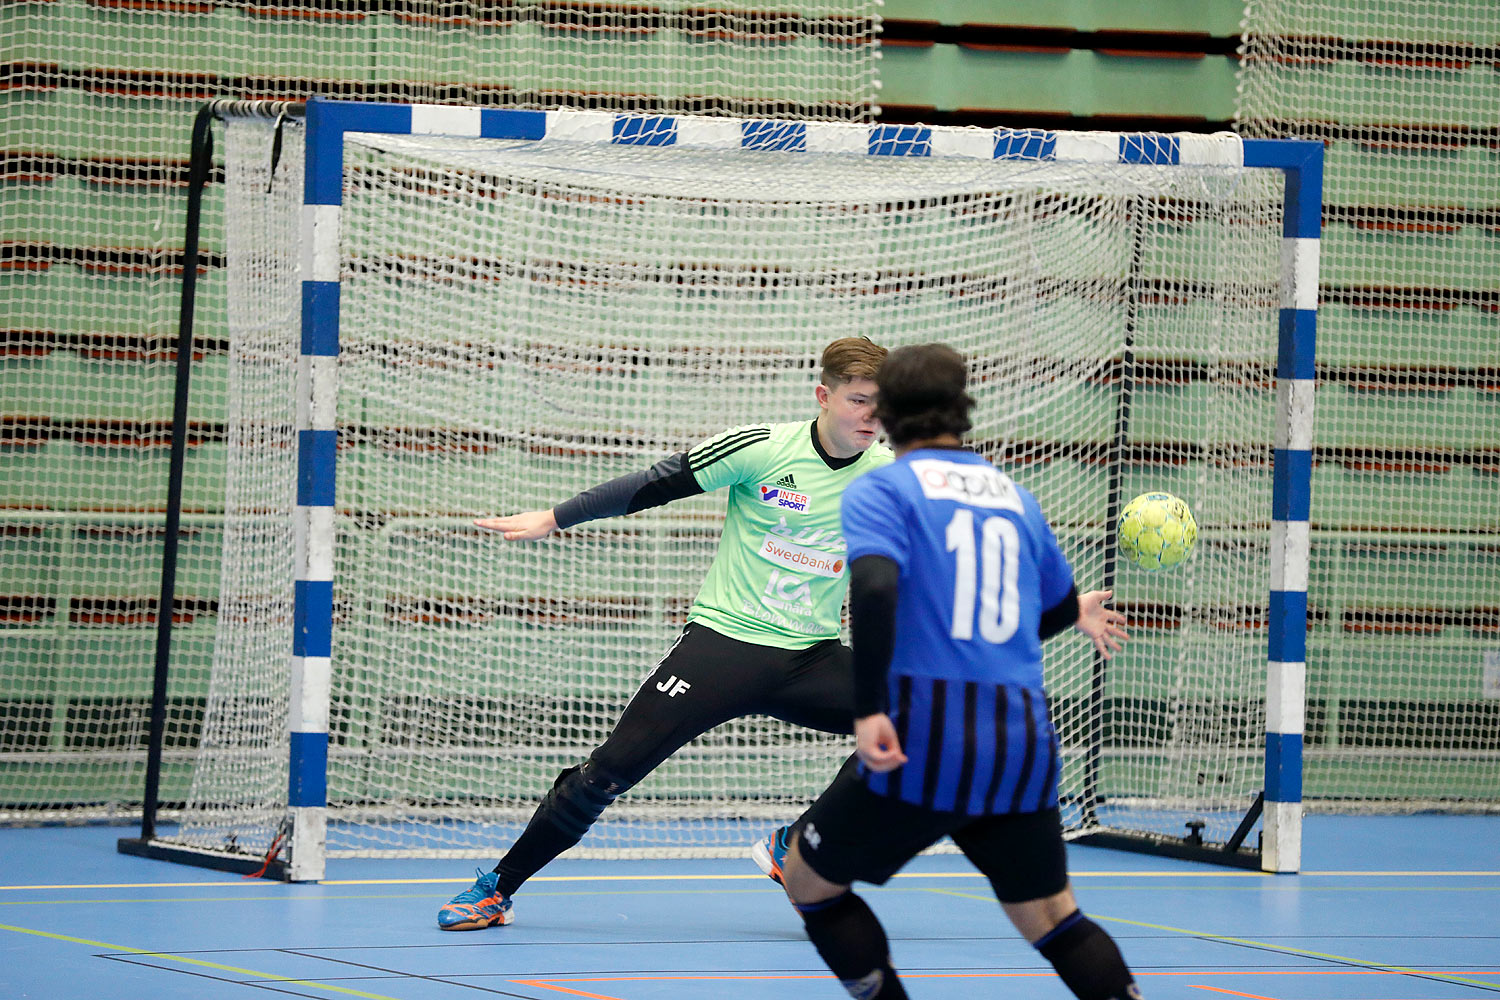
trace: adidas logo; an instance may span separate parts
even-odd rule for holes
[[[795,490],[797,487],[794,478],[792,474],[787,474],[777,481],[775,486]]]

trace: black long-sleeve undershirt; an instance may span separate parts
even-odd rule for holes
[[[679,452],[658,462],[647,470],[629,473],[583,491],[555,506],[553,512],[559,531],[587,521],[633,513],[706,492],[698,483],[695,473],[771,436],[771,425],[752,425],[730,431],[704,443],[693,452]],[[806,424],[811,446],[818,457],[830,469],[841,469],[861,459],[863,452],[840,458],[829,455],[822,444],[815,418]]]
[[[1073,586],[1058,604],[1042,613],[1038,628],[1039,638],[1044,641],[1072,626],[1080,617],[1080,608],[1076,586]]]
[[[883,556],[865,555],[850,563],[850,594],[849,599],[852,657],[854,677],[854,717],[859,718],[886,711],[886,678],[894,647],[896,609],[899,590],[899,566],[892,560]]]
[[[705,492],[689,470],[687,452],[679,452],[656,463],[648,469],[623,475],[588,489],[555,506],[553,512],[559,531],[587,521],[637,512]]]

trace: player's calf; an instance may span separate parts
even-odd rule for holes
[[[905,1000],[907,994],[890,962],[888,940],[880,923],[864,901],[854,893],[847,892],[833,899],[815,903],[793,903],[803,920],[810,939],[832,972],[855,1000]]]
[[[1099,926],[1076,909],[1032,945],[1051,963],[1059,976],[1079,1000],[1141,1000],[1142,995],[1112,938]]]

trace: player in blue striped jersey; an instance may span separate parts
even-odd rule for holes
[[[1034,496],[961,443],[972,406],[963,358],[945,345],[929,344],[892,351],[877,373],[877,413],[896,452],[896,461],[857,480],[845,491],[842,518],[851,563],[850,608],[855,677],[855,729],[860,767],[844,770],[793,827],[782,880],[818,951],[852,995],[863,1000],[893,1000],[907,996],[891,964],[886,936],[874,914],[849,887],[854,880],[883,883],[920,851],[947,834],[989,880],[1008,917],[1081,1000],[1127,1000],[1141,995],[1112,938],[1080,912],[1069,886],[1057,799],[1059,755],[1043,685],[1041,640],[1074,624],[1107,657],[1126,639],[1123,616],[1105,606],[1109,591],[1077,595],[1072,572]]]

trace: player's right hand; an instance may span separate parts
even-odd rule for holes
[[[536,511],[531,511],[506,516],[475,519],[473,523],[483,529],[501,532],[506,541],[537,540],[548,536],[558,530],[555,517],[551,509]]]
[[[1078,597],[1080,613],[1074,627],[1090,639],[1098,653],[1106,660],[1121,650],[1123,642],[1128,641],[1129,634],[1125,627],[1128,623],[1126,615],[1105,605],[1114,596],[1111,590],[1086,592]]]
[[[856,751],[860,759],[870,770],[880,773],[891,771],[907,762],[907,758],[901,748],[899,738],[889,717],[884,712],[855,719]]]

